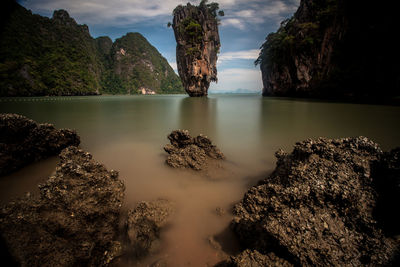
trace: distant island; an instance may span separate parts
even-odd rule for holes
[[[293,17],[283,21],[277,32],[269,34],[261,48],[260,56],[255,63],[260,65],[263,82],[263,96],[279,96],[325,98],[337,98],[354,100],[371,99],[375,101],[381,99],[391,99],[400,95],[400,68],[398,63],[400,59],[398,44],[393,35],[397,30],[397,17],[395,3],[379,4],[368,1],[361,3],[350,1],[335,0],[323,1],[301,0],[299,8]]]
[[[163,56],[139,33],[129,33],[114,42],[108,37],[91,38],[87,25],[80,25],[64,10],[55,11],[51,19],[34,14],[12,0],[5,0],[2,4],[2,12],[0,48],[0,96],[44,96],[116,94],[156,94],[185,93],[179,78]]]

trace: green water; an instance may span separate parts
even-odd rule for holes
[[[161,197],[170,199],[176,203],[177,210],[168,229],[162,233],[162,249],[139,264],[145,265],[161,258],[166,259],[170,266],[202,266],[216,262],[222,258],[207,242],[209,236],[224,233],[231,218],[229,214],[222,216],[215,215],[215,208],[221,207],[227,210],[241,198],[246,189],[273,169],[275,163],[274,152],[280,147],[290,152],[294,142],[321,136],[335,138],[364,135],[379,143],[384,150],[400,145],[400,107],[390,106],[333,103],[290,99],[266,98],[256,95],[212,95],[207,98],[192,98],[180,96],[115,96],[81,97],[9,98],[0,99],[0,112],[19,113],[40,122],[54,123],[57,128],[75,128],[80,135],[82,148],[92,153],[95,159],[105,164],[107,168],[118,170],[126,185],[126,209],[143,200],[151,200]],[[166,136],[174,129],[187,129],[194,135],[202,133],[210,137],[226,156],[225,172],[200,174],[188,171],[172,170],[164,164],[166,155],[162,148],[167,142]],[[0,180],[2,203],[26,191],[35,191],[36,184],[48,176],[56,164],[56,157],[35,164]],[[231,240],[228,233],[225,238]]]

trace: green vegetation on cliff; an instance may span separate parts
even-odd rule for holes
[[[353,1],[337,0],[301,0],[299,8],[292,18],[283,21],[277,32],[269,34],[261,48],[260,56],[255,63],[260,65],[263,77],[264,95],[298,96],[354,98],[388,98],[400,95],[400,69],[398,65],[399,57],[398,41],[393,40],[393,33],[397,31],[397,24],[394,4],[380,5],[368,1],[361,4]]]
[[[179,78],[170,66],[165,58],[139,33],[128,33],[128,34],[116,40],[112,46],[111,55],[113,55],[112,64],[110,70],[110,74],[124,92],[131,93],[142,87],[148,88],[160,93],[180,93],[184,92]],[[112,87],[105,87],[106,90],[112,90]]]
[[[145,87],[159,93],[184,93],[183,87],[178,77],[168,63],[154,47],[150,45],[144,37],[137,33],[131,33],[119,39],[114,43],[107,37],[91,38],[87,25],[79,25],[63,10],[55,11],[51,19],[34,14],[11,0],[5,0],[2,4],[2,15],[0,31],[0,96],[74,95],[86,95],[106,93],[115,94],[135,94],[140,87]],[[121,48],[127,51],[123,58],[120,54]]]

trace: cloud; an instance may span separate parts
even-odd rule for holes
[[[161,1],[155,0],[115,0],[111,1],[107,0],[44,0],[28,1],[30,0],[22,2],[24,6],[35,11],[46,13],[50,13],[55,10],[60,9],[65,9],[80,23],[118,26],[127,25],[134,23],[146,21],[150,19],[166,19],[166,17],[172,17],[172,12],[175,7],[180,4],[186,4],[187,1],[183,0],[165,0]]]
[[[278,25],[284,18],[292,15],[299,5],[300,0],[237,0],[227,5],[225,13],[226,17],[222,19],[222,26],[232,26],[242,30],[247,30],[256,25],[261,25],[267,21],[272,21],[274,25]],[[225,6],[220,5],[222,9]]]
[[[143,22],[152,23],[162,23],[163,24],[172,19],[172,12],[176,6],[180,4],[184,5],[189,1],[185,0],[165,0],[161,1],[157,0],[85,0],[21,0],[22,4],[29,9],[44,14],[51,14],[54,10],[61,9],[67,10],[78,22],[93,25],[120,26]],[[261,24],[267,19],[278,20],[293,13],[298,6],[300,0],[218,0],[221,9],[225,11],[226,17],[222,17],[222,26],[227,27],[233,27],[244,31],[251,24]],[[198,4],[201,0],[191,0],[191,4]]]
[[[247,60],[253,60],[253,61],[257,59],[260,51],[257,49],[253,49],[249,50],[245,50],[241,51],[229,52],[221,53],[218,58],[218,60],[220,63],[225,61],[242,59]]]
[[[236,18],[230,18],[222,20],[222,26],[232,26],[241,30],[244,30],[245,28],[245,23],[244,23],[240,20]]]
[[[168,62],[169,64],[173,69],[176,73],[178,73],[177,64],[176,62]]]
[[[238,68],[229,68],[218,71],[218,83],[212,83],[210,89],[212,91],[221,91],[241,89],[245,89],[253,91],[261,91],[262,87],[262,83],[261,74],[260,70],[256,69]]]

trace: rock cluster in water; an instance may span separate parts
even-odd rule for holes
[[[400,176],[400,148],[384,154],[377,144],[364,137],[356,138],[307,140],[296,144],[292,153],[288,154],[281,150],[276,153],[277,165],[273,173],[248,191],[241,202],[234,207],[234,217],[231,226],[244,248],[250,249],[225,262],[220,266],[265,266],[266,261],[270,266],[286,266],[290,264],[306,266],[380,266],[390,264],[397,252],[400,243],[391,237],[399,234],[399,219],[394,218],[394,214],[399,214]],[[277,257],[270,257],[273,252]]]
[[[145,201],[138,203],[136,207],[128,213],[127,226],[127,233],[130,244],[130,248],[135,256],[139,258],[156,251],[159,245],[160,232],[166,225],[171,215],[174,211],[174,206],[172,202],[162,199],[150,202],[145,202]]]
[[[225,157],[223,153],[215,146],[209,138],[203,135],[200,135],[196,137],[191,137],[188,130],[174,130],[168,137],[170,144],[165,145],[164,149],[169,155],[165,162],[169,165],[174,168],[191,168],[195,170],[200,170],[204,169],[207,165],[208,159],[224,159]]]
[[[50,176],[46,182],[39,185],[40,197],[34,197],[28,194],[23,198],[9,203],[0,209],[0,231],[3,241],[8,248],[10,254],[19,265],[24,266],[101,266],[106,265],[123,251],[121,243],[117,241],[117,231],[121,206],[124,198],[124,184],[118,177],[118,172],[112,170],[108,171],[103,165],[93,160],[91,154],[72,146],[63,150],[60,155],[60,161],[54,174]]]
[[[218,30],[218,21],[215,14],[216,10],[212,11],[209,6],[203,3],[198,6],[194,6],[189,3],[185,6],[179,6],[173,11],[174,16],[172,25],[177,43],[176,54],[178,71],[184,87],[187,93],[191,96],[207,96],[210,82],[217,81],[217,70],[216,66],[218,53],[220,48],[220,42]]]
[[[0,114],[0,176],[10,173],[28,164],[53,155],[57,155],[61,150],[71,145],[76,146],[80,144],[80,138],[74,130],[64,129],[57,130],[51,123],[39,124],[32,120],[20,115],[14,114]]]

